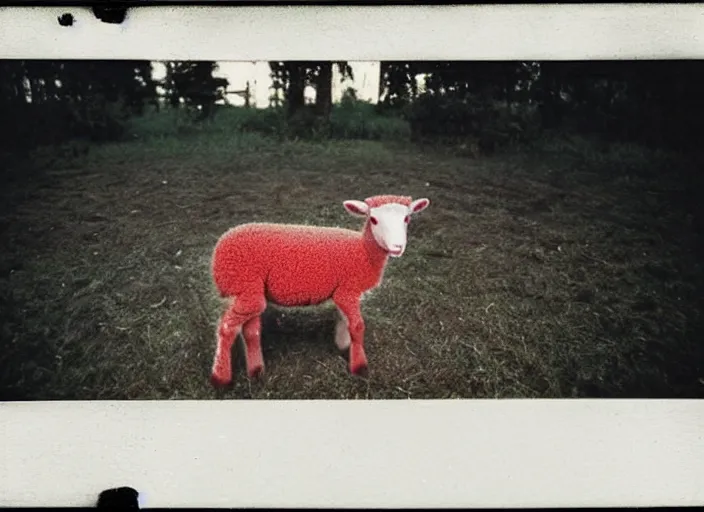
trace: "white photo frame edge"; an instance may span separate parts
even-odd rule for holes
[[[338,60],[361,61],[396,60],[511,60],[682,59],[701,58],[704,53],[704,5],[700,4],[509,4],[505,5],[403,6],[223,6],[143,6],[130,8],[124,23],[115,26],[96,19],[89,7],[9,7],[0,9],[0,58],[32,58],[190,60]],[[56,18],[65,12],[71,12],[76,22],[70,27],[59,26]],[[345,37],[340,37],[343,26]]]
[[[9,402],[0,405],[0,506],[93,506],[101,490],[130,484],[146,497],[146,507],[508,507],[704,505],[704,404],[695,400],[464,400],[460,401],[339,401]],[[416,6],[343,7],[234,7],[159,6],[132,8],[124,25],[110,25],[97,21],[88,7],[13,7],[0,9],[0,58],[59,58],[257,60],[495,60],[698,59],[704,57],[704,6],[696,4],[600,4],[596,5]],[[55,19],[66,11],[77,18],[73,27],[61,27]],[[338,39],[340,25],[348,28],[346,39]]]
[[[505,400],[273,401],[149,401],[17,402],[0,404],[0,434],[3,444],[0,474],[0,506],[93,506],[101,490],[128,485],[142,493],[146,507],[397,508],[691,506],[703,503],[704,449],[704,402],[695,400]]]

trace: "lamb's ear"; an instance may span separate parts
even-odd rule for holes
[[[421,198],[413,201],[409,207],[411,213],[413,214],[418,213],[427,208],[430,203],[429,199],[425,198]]]
[[[356,200],[348,200],[343,202],[345,209],[351,214],[357,216],[364,217],[368,214],[369,206],[365,202]]]

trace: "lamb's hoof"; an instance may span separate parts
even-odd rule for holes
[[[247,372],[250,380],[258,380],[262,378],[264,373],[264,369],[263,366],[258,366]]]
[[[211,385],[216,388],[221,389],[226,387],[231,383],[231,379],[222,378],[222,377],[215,374],[212,374],[210,378]]]
[[[361,363],[351,368],[351,371],[352,375],[363,378],[367,378],[369,374],[368,365],[365,363]]]

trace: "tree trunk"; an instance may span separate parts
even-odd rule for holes
[[[561,82],[559,75],[559,63],[555,64],[549,61],[541,64],[540,73],[540,88],[538,94],[539,109],[541,117],[541,121],[543,129],[551,129],[559,126],[561,119],[560,105],[561,99],[559,95]]]
[[[329,120],[330,115],[332,108],[332,62],[322,62],[316,82],[316,114],[325,121]]]
[[[305,86],[305,70],[301,64],[297,62],[288,62],[287,65],[289,73],[289,81],[287,94],[288,110],[288,116],[291,117],[303,107],[305,102],[304,92]]]
[[[385,62],[381,62],[379,68],[379,77],[378,98],[378,102],[381,103],[383,97],[386,90],[386,84],[388,69],[389,65]]]

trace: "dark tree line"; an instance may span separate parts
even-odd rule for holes
[[[1,146],[15,149],[30,148],[39,144],[56,143],[71,137],[88,137],[98,140],[117,138],[121,133],[122,121],[129,116],[142,114],[146,103],[156,98],[156,85],[151,78],[151,66],[149,62],[129,61],[78,61],[6,60],[0,62],[0,112]]]
[[[697,146],[704,130],[704,61],[643,61],[503,62],[383,62],[381,66],[380,107],[381,111],[394,111],[408,117],[413,127],[414,135],[420,137],[483,135],[500,130],[522,134],[530,127],[541,130],[563,128],[656,145],[679,147]],[[425,88],[421,92],[416,83],[416,76],[426,74]]]
[[[460,139],[472,136],[494,146],[510,140],[525,140],[535,131],[559,129],[592,132],[625,140],[678,147],[697,146],[704,130],[704,63],[698,61],[452,62],[381,62],[379,114],[402,116],[409,120],[415,139]],[[217,65],[213,62],[166,62],[166,77],[161,81],[154,80],[150,61],[74,61],[0,60],[0,150],[15,151],[80,137],[96,141],[120,139],[128,117],[142,114],[147,107],[182,108],[194,112],[194,122],[214,115],[216,104],[226,99],[227,79],[216,77]],[[347,62],[289,61],[270,63],[275,105],[280,97],[290,126],[305,124],[324,127],[332,111],[333,69],[337,69],[343,78],[352,78],[352,69]],[[307,86],[316,90],[315,102],[306,106],[304,93]],[[418,76],[425,76],[424,85],[418,86]]]
[[[62,61],[30,60],[2,60],[0,64],[0,151],[23,151],[39,145],[60,143],[73,138],[85,138],[93,141],[116,140],[124,134],[125,123],[129,117],[142,115],[147,107],[160,108],[160,87],[167,106],[174,108],[189,108],[195,110],[197,120],[212,115],[214,103],[223,98],[228,84],[226,79],[213,77],[217,67],[214,62],[165,62],[167,71],[165,79],[159,82],[153,78],[152,65],[150,61],[132,61],[80,60]]]

